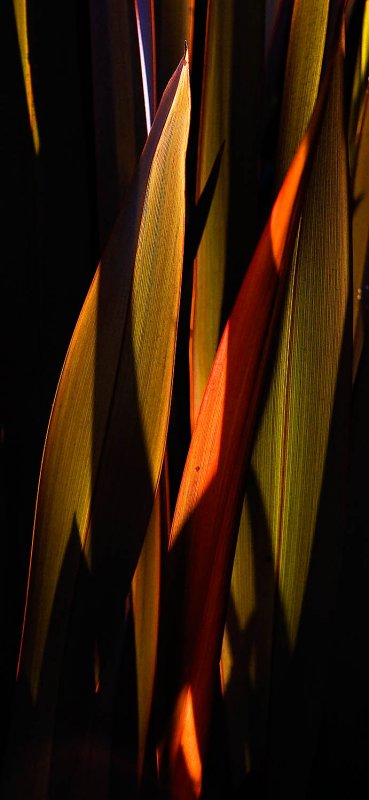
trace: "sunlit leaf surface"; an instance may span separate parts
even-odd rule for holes
[[[35,152],[37,155],[40,148],[40,143],[37,119],[33,93],[31,69],[29,51],[29,45],[27,21],[27,0],[13,0],[13,4],[16,22],[19,46],[27,101],[30,124]]]
[[[285,338],[284,345],[280,345],[277,360],[280,375],[278,388],[271,387],[254,448],[247,500],[242,513],[231,585],[231,596],[222,655],[224,692],[229,724],[231,758],[235,782],[239,781],[245,771],[258,766],[266,740],[275,588],[274,566],[276,554],[273,550],[278,527],[279,500],[283,500],[284,465],[283,461],[286,391],[286,383],[289,372],[289,343],[296,262],[296,251],[287,291],[282,328]],[[294,3],[285,73],[276,174],[277,184],[282,180],[300,143],[314,108],[318,90],[326,36],[329,2],[314,2],[298,0]],[[252,697],[256,698],[254,707]]]
[[[214,162],[223,143],[224,147],[217,183],[208,218],[194,265],[194,271],[190,352],[190,380],[191,424],[194,426],[224,323],[224,312],[229,314],[253,248],[255,234],[257,163],[260,140],[261,94],[257,89],[261,86],[264,39],[264,3],[252,4],[220,4],[211,0],[208,5],[202,96],[197,183],[197,196],[203,192]],[[244,197],[242,203],[237,201],[240,196]]]
[[[270,711],[270,679],[279,687],[286,676],[287,657],[296,650],[315,539],[320,540],[325,525],[326,541],[331,542],[335,531],[337,540],[335,555],[321,608],[321,620],[326,619],[326,609],[333,602],[332,585],[337,577],[344,515],[335,511],[332,497],[326,498],[325,475],[329,468],[331,490],[343,499],[347,464],[347,451],[350,348],[348,337],[350,266],[347,159],[343,113],[343,56],[335,65],[329,99],[313,169],[302,210],[301,224],[285,301],[278,343],[260,418],[252,457],[247,499],[235,562],[224,656],[228,661],[241,652],[245,668],[232,673],[232,666],[228,668],[225,691],[230,713],[237,714],[235,701],[240,686],[244,699],[237,727],[233,725],[232,732],[236,772],[260,766],[265,755]],[[301,779],[311,756],[310,748],[301,748]],[[343,455],[333,468],[327,455],[332,446]],[[246,551],[251,559],[253,578],[249,583],[249,572],[243,566]],[[278,741],[278,722],[274,716],[273,747]],[[298,96],[293,114],[298,117]],[[321,627],[317,625],[316,636],[319,642]],[[322,657],[322,676],[326,667]],[[237,650],[237,641],[241,641],[241,649]]]
[[[201,789],[203,760],[206,747],[213,684],[219,658],[235,542],[234,536],[246,459],[250,447],[256,412],[283,285],[283,277],[290,258],[299,202],[313,137],[321,110],[321,105],[312,128],[300,147],[274,206],[271,216],[256,250],[219,346],[193,435],[176,506],[170,541],[172,591],[167,598],[168,632],[167,648],[179,652],[179,672],[167,741],[161,749],[162,770],[168,767],[170,786],[176,797],[198,797]],[[182,610],[171,626],[170,616],[174,607]]]
[[[149,520],[163,460],[168,423],[182,266],[184,231],[184,171],[190,109],[188,63],[183,59],[168,85],[138,169],[126,213],[120,216],[79,318],[64,365],[51,414],[43,458],[36,511],[30,575],[21,652],[19,662],[19,679],[27,686],[35,711],[31,737],[44,739],[34,764],[33,797],[46,797],[54,718],[68,632],[79,597],[83,597],[79,611],[97,645],[102,680],[116,651],[116,640],[123,613],[124,600],[130,585]],[[105,357],[103,365],[99,361],[99,382],[95,383],[95,344]],[[89,573],[91,591],[82,590]],[[27,769],[21,779],[27,781]]]

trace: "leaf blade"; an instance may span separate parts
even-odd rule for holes
[[[74,593],[82,581],[81,559],[92,573],[94,623],[102,671],[114,654],[114,625],[121,625],[121,604],[130,584],[148,522],[163,459],[168,421],[181,279],[184,233],[184,172],[190,108],[188,66],[183,58],[168,86],[140,164],[127,215],[119,217],[110,244],[95,277],[78,322],[61,375],[50,420],[42,464],[35,520],[32,558],[18,674],[30,688],[36,710],[35,729],[50,725],[44,762],[35,771],[34,791],[40,798],[46,792],[53,724],[69,618],[73,613]],[[57,590],[72,531],[79,537],[59,600]],[[49,628],[58,601],[59,622],[53,641],[49,642]],[[97,345],[104,353],[104,362],[99,364],[98,384],[95,379]],[[137,507],[137,475],[142,479],[140,503]],[[92,598],[81,595],[88,615]],[[169,196],[163,189],[166,178],[173,189]],[[138,448],[137,432],[142,437]]]

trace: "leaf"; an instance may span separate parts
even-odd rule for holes
[[[156,70],[155,26],[154,11],[154,4],[153,0],[135,0],[135,9],[140,55],[142,79],[144,96],[146,123],[148,133],[149,133],[155,113],[157,104],[156,93],[157,89]]]
[[[170,0],[161,0],[160,4],[156,6],[157,65],[158,71],[158,90],[159,96],[164,87],[178,60],[178,54],[183,51],[184,44],[187,40],[190,66],[192,64],[195,5],[195,0],[176,0],[175,4]]]
[[[97,191],[97,200],[100,252],[104,250],[119,210],[125,201],[146,138],[145,111],[140,65],[139,48],[133,5],[115,0],[90,0],[91,38],[91,59]]]
[[[159,621],[162,543],[167,546],[169,531],[169,492],[167,470],[163,467],[160,483],[155,497],[152,513],[142,549],[133,580],[132,589],[133,612],[135,637],[137,688],[138,724],[138,776],[140,781],[142,776],[146,743],[152,704],[157,661],[157,652]]]
[[[350,107],[348,136],[350,163],[352,167],[355,163],[361,124],[361,113],[364,105],[369,75],[369,3],[365,0],[361,13],[362,17],[361,22],[361,34],[357,52]]]
[[[230,312],[243,276],[245,266],[255,245],[256,201],[261,113],[261,91],[264,38],[264,2],[256,4],[247,2],[232,7],[210,1],[208,7],[197,175],[197,198],[201,195],[220,147],[225,144],[213,200],[194,266],[192,309],[192,327],[190,343],[190,386],[191,424],[193,429],[199,409],[224,322]],[[243,199],[242,205],[237,201],[241,195]]]
[[[30,125],[33,139],[33,144],[36,155],[39,153],[40,146],[40,142],[36,112],[33,92],[31,66],[30,62],[29,51],[27,16],[27,4],[26,0],[13,0],[13,4],[16,23],[21,60],[27,101]]]
[[[354,341],[353,364],[353,376],[355,380],[362,351],[367,320],[368,288],[368,279],[369,211],[369,92],[367,88],[362,117],[360,136],[357,146],[356,164],[353,181],[353,201],[352,224],[353,254],[353,335]]]
[[[76,633],[88,639],[83,657],[87,660],[86,671],[93,669],[88,652],[98,648],[102,684],[115,658],[117,633],[122,625],[124,599],[128,592],[147,527],[162,466],[168,424],[184,242],[184,173],[190,109],[188,63],[183,58],[166,89],[151,133],[142,156],[126,213],[119,216],[110,243],[96,274],[73,335],[55,397],[44,450],[36,510],[30,574],[19,665],[19,680],[28,688],[34,706],[32,729],[25,747],[31,749],[31,738],[41,742],[32,764],[32,793],[36,798],[46,797],[57,699],[62,673],[71,674],[71,693],[78,684],[75,672],[77,654],[69,651],[70,663],[63,663],[74,615],[82,621]],[[86,688],[88,704],[94,694],[94,685]],[[21,778],[25,787],[29,778],[26,767]],[[73,770],[75,759],[70,758],[67,768]]]
[[[289,354],[288,347],[294,291],[294,280],[296,261],[296,252],[288,285],[281,329],[286,341],[277,348],[278,387],[271,386],[262,417],[261,427],[256,438],[248,494],[241,518],[231,585],[231,597],[222,652],[223,684],[230,742],[230,754],[234,781],[238,784],[246,771],[259,768],[266,744],[275,585],[275,540],[278,516],[278,498],[282,496],[283,468],[284,425],[285,383],[289,368]],[[300,0],[294,3],[285,72],[276,173],[276,184],[280,184],[301,141],[314,109],[320,83],[328,20],[329,2],[313,2]]]
[[[169,726],[160,750],[161,771],[175,797],[198,797],[201,791],[203,761],[205,756],[212,692],[220,653],[235,543],[235,526],[240,503],[245,465],[250,446],[262,384],[295,233],[301,194],[324,99],[323,94],[311,127],[297,153],[273,208],[271,216],[255,252],[219,346],[194,431],[177,501],[170,540],[171,581],[166,600],[166,618],[163,624],[163,651],[171,654],[170,668],[165,673],[169,703]]]
[[[307,2],[303,0],[298,0],[294,2],[284,82],[284,87],[280,125],[279,152],[277,158],[278,171],[277,184],[284,177],[305,131],[312,113],[317,95],[320,80],[327,29],[329,6],[329,0],[311,0]]]
[[[292,796],[303,795],[318,734],[319,703],[328,671],[329,621],[335,601],[342,549],[347,471],[351,354],[349,336],[350,262],[347,157],[344,124],[343,52],[335,64],[328,102],[312,172],[302,209],[301,225],[285,301],[278,344],[254,444],[240,549],[235,558],[231,612],[241,629],[239,637],[250,632],[253,661],[238,671],[248,715],[238,721],[238,749],[245,744],[254,769],[266,769],[264,761],[268,743],[270,790],[285,791]],[[245,549],[250,553],[257,539],[260,544],[253,557],[253,582],[248,584],[248,573],[242,565]],[[234,711],[235,685],[228,712]]]

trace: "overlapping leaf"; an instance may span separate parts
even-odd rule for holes
[[[71,669],[73,686],[75,664],[65,664],[74,613],[83,625],[79,633],[81,641],[90,630],[88,646],[97,651],[102,689],[116,652],[117,636],[123,616],[123,607],[147,528],[163,460],[169,412],[181,277],[184,233],[184,172],[190,108],[187,60],[183,59],[168,85],[138,169],[126,213],[118,218],[108,247],[85,302],[70,345],[55,398],[44,451],[36,510],[32,558],[18,676],[29,692],[33,709],[33,721],[22,757],[24,772],[12,778],[26,786],[32,767],[32,796],[41,798],[47,795],[55,712],[63,670]],[[68,759],[66,770],[73,769],[73,757]]]
[[[167,737],[161,748],[161,764],[173,797],[197,797],[201,794],[203,759],[206,749],[213,685],[219,659],[235,543],[235,533],[246,459],[250,447],[257,408],[286,271],[290,259],[297,222],[297,213],[313,138],[322,107],[320,102],[312,127],[300,147],[276,201],[269,221],[253,257],[219,346],[193,435],[176,506],[171,535],[172,585],[168,592],[166,633],[168,640],[164,645],[178,655],[179,674],[174,677],[174,698]],[[171,626],[170,617],[176,607],[176,619]]]
[[[91,59],[92,77],[97,190],[97,207],[101,253],[107,242],[120,207],[124,201],[146,139],[144,96],[141,76],[138,39],[133,3],[122,3],[118,0],[90,0],[91,38]]]
[[[195,262],[192,307],[192,326],[190,346],[191,420],[195,423],[224,322],[224,312],[228,316],[243,276],[244,268],[254,246],[256,206],[256,187],[260,138],[261,94],[257,88],[261,84],[264,36],[264,3],[252,4],[247,2],[230,6],[210,1],[208,7],[198,160],[197,195],[201,195],[222,143],[224,147],[218,179],[209,215]],[[237,201],[241,195],[245,198],[242,205]]]
[[[249,498],[242,513],[232,580],[230,605],[222,656],[224,689],[229,725],[231,757],[235,781],[239,780],[246,770],[257,767],[265,746],[270,672],[274,598],[274,560],[276,556],[274,536],[278,527],[279,502],[284,475],[282,456],[286,421],[284,407],[286,397],[284,391],[289,368],[289,343],[296,262],[291,270],[282,328],[282,339],[277,356],[280,374],[278,387],[271,388],[255,446],[248,494]],[[329,2],[314,2],[299,0],[294,4],[286,66],[279,141],[279,155],[276,168],[276,183],[281,183],[304,133],[314,108],[319,86],[328,19]]]
[[[153,0],[135,0],[135,11],[139,45],[143,88],[147,131],[149,132],[156,109],[157,100],[156,97],[157,88],[156,69],[156,53],[155,30],[154,5]]]
[[[353,332],[354,342],[353,365],[353,374],[355,378],[362,350],[366,325],[368,298],[368,272],[369,218],[369,91],[367,90],[363,106],[359,140],[356,146],[356,161],[353,182],[353,206],[352,225],[353,247]]]
[[[232,584],[232,602],[229,619],[228,643],[236,630],[240,639],[248,639],[248,649],[253,655],[249,665],[244,656],[244,672],[239,668],[237,686],[232,686],[232,657],[237,658],[237,651],[225,653],[228,663],[229,703],[233,713],[238,686],[243,694],[243,717],[233,729],[233,744],[238,775],[246,768],[259,767],[265,754],[268,734],[272,759],[280,760],[280,781],[291,779],[294,794],[302,789],[292,781],[305,778],[314,745],[314,736],[300,750],[297,770],[290,770],[281,754],[283,746],[290,756],[291,735],[285,743],[269,693],[272,678],[276,698],[284,685],[283,698],[291,713],[305,719],[306,712],[300,710],[298,697],[288,693],[288,659],[297,647],[303,609],[308,603],[307,588],[313,579],[312,555],[317,546],[323,548],[322,562],[328,558],[326,546],[335,532],[337,543],[325,586],[326,594],[321,603],[321,619],[315,630],[316,640],[321,642],[321,632],[334,599],[344,515],[335,512],[331,494],[327,499],[326,477],[329,470],[330,489],[343,499],[346,474],[350,353],[347,326],[350,279],[348,193],[343,106],[343,72],[342,55],[335,66],[327,109],[312,174],[303,207],[300,231],[286,297],[278,346],[253,451],[247,500]],[[291,130],[291,142],[285,139],[286,155],[281,158],[282,167],[296,145],[295,135],[301,135]],[[248,574],[243,567],[245,550],[253,562],[253,582],[247,585]],[[326,673],[326,656],[322,653],[319,692]],[[300,95],[296,93],[291,115],[298,120]],[[289,81],[303,80],[303,63],[300,70],[289,74]],[[332,467],[330,449],[335,447],[342,457]],[[272,707],[272,734],[268,733],[268,716]],[[300,665],[305,681],[308,659],[305,654],[305,667]],[[321,597],[322,585],[317,584],[315,595]],[[240,747],[246,743],[246,764]],[[288,80],[284,91],[293,96]],[[310,702],[311,719],[317,706]],[[278,701],[279,723],[283,703]],[[310,113],[315,98],[310,95]],[[311,646],[316,658],[318,647]]]

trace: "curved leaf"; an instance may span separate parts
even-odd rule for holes
[[[178,651],[178,674],[172,676],[174,697],[167,737],[161,749],[161,766],[174,797],[198,797],[201,791],[203,761],[206,748],[213,684],[219,658],[235,544],[235,527],[242,489],[245,465],[251,442],[258,403],[283,288],[283,281],[291,254],[302,188],[322,107],[320,102],[314,121],[297,153],[273,208],[271,216],[253,257],[218,349],[193,435],[175,510],[170,542],[172,581],[167,600],[167,641],[163,644],[173,652]],[[183,619],[171,622],[171,609],[182,609]]]
[[[309,739],[307,717],[312,720],[327,664],[324,648],[304,642],[303,635],[305,618],[317,547],[323,549],[320,561],[328,567],[324,585],[320,576],[315,595],[322,597],[319,617],[311,631],[312,640],[324,640],[324,625],[335,596],[344,518],[341,504],[331,498],[337,495],[344,503],[350,385],[351,351],[347,335],[349,314],[350,259],[347,158],[344,126],[343,61],[342,53],[335,67],[327,108],[312,173],[303,206],[299,237],[282,317],[280,336],[251,459],[252,478],[248,486],[246,521],[240,535],[240,551],[236,554],[232,593],[232,616],[236,606],[240,639],[252,627],[250,647],[255,655],[253,663],[239,670],[239,680],[248,708],[242,721],[238,713],[238,753],[241,742],[246,742],[249,760],[252,752],[252,768],[258,768],[266,754],[267,736],[275,770],[283,788],[285,780],[292,794],[299,794],[311,761],[316,732]],[[321,667],[313,697],[292,695],[292,678],[288,667],[298,646],[305,653],[300,682],[308,686],[307,664]],[[294,759],[295,769],[288,769],[282,750],[290,754],[293,745],[291,731],[298,728],[297,715],[303,722],[306,742]],[[254,550],[254,578],[250,585],[243,563],[245,549],[252,551],[257,537],[260,546]],[[289,712],[296,722],[283,726],[288,744],[282,735],[281,717],[287,720]],[[229,695],[230,713],[235,711],[234,689]],[[332,463],[331,448],[342,455]],[[285,708],[278,696],[283,684]],[[334,556],[327,555],[335,539]],[[327,495],[327,472],[332,494]],[[273,687],[273,705],[270,698],[271,681]]]
[[[84,659],[97,641],[102,677],[109,672],[109,663],[115,659],[117,633],[122,623],[123,607],[146,531],[163,460],[168,424],[183,256],[185,157],[189,124],[190,102],[187,60],[183,59],[168,85],[139,166],[126,213],[119,216],[110,243],[95,276],[75,330],[60,379],[52,411],[43,456],[35,519],[32,555],[18,676],[28,688],[34,709],[32,729],[25,748],[32,752],[32,739],[38,742],[37,755],[33,753],[32,796],[46,797],[56,706],[72,616],[80,614],[87,631],[91,631]],[[106,360],[95,378],[95,351],[97,338]],[[76,654],[72,652],[69,667],[73,677]],[[26,766],[21,779],[27,785]]]

